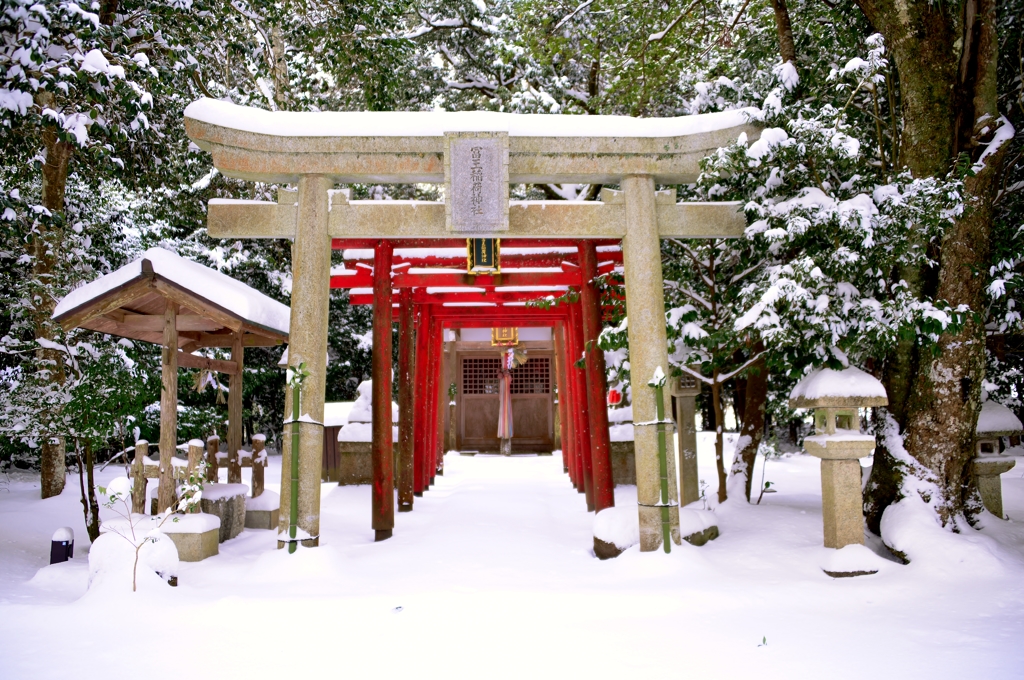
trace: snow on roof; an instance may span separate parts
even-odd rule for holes
[[[813,371],[801,380],[793,389],[790,395],[791,406],[804,408],[831,405],[817,402],[854,401],[858,403],[838,403],[834,406],[873,406],[884,405],[888,402],[884,386],[878,379],[856,367],[849,367],[839,371],[827,368],[820,368]]]
[[[714,113],[668,118],[639,118],[607,115],[518,114],[483,111],[446,112],[440,111],[405,112],[312,112],[268,111],[204,97],[192,103],[185,110],[186,118],[231,129],[273,136],[316,137],[442,137],[445,132],[507,132],[512,137],[630,137],[653,138],[701,134],[743,125],[749,122],[754,109],[740,109]]]
[[[1020,434],[1024,429],[1024,425],[1018,417],[1007,407],[995,401],[988,400],[982,403],[976,430],[979,435],[986,434],[994,436],[1010,436]]]
[[[149,261],[155,274],[253,324],[287,334],[289,330],[290,308],[231,277],[161,248],[150,248],[137,259],[115,271],[73,290],[58,303],[53,314],[55,318],[80,307],[143,275],[142,263],[145,259]]]
[[[346,425],[349,419],[349,415],[355,402],[347,401],[349,402],[326,402],[324,405],[324,412],[323,423],[325,427],[340,427]]]

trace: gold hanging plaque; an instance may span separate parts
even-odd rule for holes
[[[492,346],[500,346],[505,347],[516,346],[518,343],[518,328],[512,327],[491,328],[491,342]]]

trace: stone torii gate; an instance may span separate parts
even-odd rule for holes
[[[483,112],[391,112],[313,113],[269,112],[203,98],[185,109],[186,133],[199,147],[211,153],[215,167],[226,176],[248,180],[297,185],[297,193],[286,193],[279,202],[210,200],[208,230],[214,238],[286,238],[294,240],[290,363],[305,362],[310,372],[303,394],[303,411],[313,422],[300,422],[301,448],[284,456],[299,456],[299,527],[310,537],[304,545],[318,544],[325,374],[322,358],[326,351],[332,238],[365,239],[367,248],[384,244],[389,258],[393,241],[489,237],[504,239],[622,239],[635,422],[642,424],[656,421],[655,393],[645,382],[658,366],[668,368],[660,238],[715,238],[740,236],[746,224],[738,203],[676,203],[673,192],[656,192],[656,184],[692,183],[699,175],[699,160],[745,133],[752,140],[760,134],[743,111],[664,119],[637,119],[613,116],[518,115]],[[641,549],[648,552],[661,546],[657,436],[655,427],[637,426],[635,438]],[[331,191],[336,183],[444,183],[446,201],[350,201],[344,192]],[[509,183],[592,183],[620,185],[621,191],[602,191],[602,201],[509,201]],[[678,543],[678,510],[671,510],[672,538]],[[282,508],[289,505],[289,484],[282,483]],[[674,476],[674,454],[669,448],[669,474]],[[390,426],[380,433],[390,447]],[[671,484],[671,500],[677,502],[676,484]],[[375,280],[375,289],[391,283]]]

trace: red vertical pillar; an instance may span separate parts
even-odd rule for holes
[[[556,378],[558,389],[558,411],[560,430],[560,437],[562,444],[563,468],[565,472],[570,472],[571,450],[572,446],[569,436],[567,417],[567,393],[565,373],[566,354],[562,332],[562,325],[559,321],[552,329],[556,359]]]
[[[581,461],[581,473],[588,511],[593,511],[595,507],[594,502],[592,468],[590,445],[590,434],[589,417],[587,411],[586,384],[584,371],[577,367],[575,363],[583,354],[582,328],[582,316],[579,303],[569,304],[570,322],[570,334],[572,338],[572,350],[573,360],[570,366],[574,386],[578,433],[577,437]]]
[[[427,413],[428,439],[426,478],[427,489],[434,484],[435,478],[439,429],[438,424],[438,382],[440,370],[441,326],[440,320],[432,318],[429,328],[429,351],[428,363],[429,367],[428,390],[429,409]]]
[[[444,337],[445,333],[443,321],[437,320],[437,344],[436,351],[437,355],[436,386],[434,393],[436,397],[435,409],[436,419],[434,452],[435,452],[431,483],[434,484],[434,474],[443,474],[444,438],[443,434],[445,412],[448,407],[447,388],[445,381],[445,346]]]
[[[392,293],[391,282],[392,248],[390,242],[381,240],[375,245],[373,277],[374,308],[373,312],[372,399],[372,522],[376,542],[392,537],[394,523],[394,483],[391,398],[392,384]]]
[[[601,328],[601,311],[600,298],[594,279],[598,276],[596,247],[592,241],[582,241],[578,247],[583,280],[581,288],[582,337],[586,354],[585,375],[591,444],[590,448],[593,485],[594,508],[598,512],[614,505],[614,484],[612,476],[606,397],[606,371],[603,351],[597,346]]]
[[[567,339],[566,323],[560,320],[556,326],[556,349],[559,353],[559,399],[563,421],[563,448],[567,454],[567,462],[570,479],[574,487],[582,487],[578,484],[576,462],[576,449],[575,412],[573,407],[572,384],[568,377],[568,366],[571,360]]]
[[[414,367],[415,381],[414,404],[414,496],[422,496],[425,486],[425,461],[427,450],[427,407],[428,347],[430,312],[430,305],[421,305],[417,311],[415,344],[416,352]]]
[[[403,288],[400,292],[400,309],[398,385],[399,415],[399,451],[397,475],[398,479],[398,512],[407,512],[413,510],[414,488],[414,466],[413,445],[415,440],[414,393],[415,388],[414,369],[415,346],[414,313],[410,288]]]

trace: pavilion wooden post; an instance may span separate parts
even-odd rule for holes
[[[444,449],[445,415],[448,410],[447,403],[448,349],[444,339],[444,329],[443,324],[439,318],[436,322],[436,341],[437,345],[435,405],[436,423],[434,453],[434,465],[432,473],[436,475],[443,475],[445,447]],[[432,475],[432,485],[434,480]]]
[[[207,455],[207,462],[208,468],[206,473],[208,481],[212,483],[219,483],[219,463],[217,454],[219,453],[220,439],[218,435],[214,434],[207,438],[207,443],[206,447]]]
[[[232,334],[231,359],[237,365],[237,373],[230,375],[229,380],[228,410],[229,418],[227,434],[228,472],[228,483],[240,484],[242,480],[242,471],[239,456],[242,446],[243,377],[244,353],[242,331]]]
[[[657,427],[637,424],[657,421],[655,389],[647,385],[659,366],[667,374],[669,368],[668,361],[660,241],[658,226],[654,178],[646,175],[631,175],[623,178],[621,185],[625,195],[626,235],[623,240],[626,305],[629,317],[628,331],[632,402],[635,432],[635,450],[641,551],[653,551],[662,547],[662,532],[660,500],[660,481]],[[679,544],[678,505],[670,508],[671,539]],[[675,479],[674,437],[668,436],[668,478]],[[669,503],[678,503],[678,490],[675,484],[670,484]],[[665,394],[666,413],[670,405]]]
[[[601,328],[601,308],[600,297],[594,279],[598,276],[596,247],[591,241],[581,241],[578,247],[583,277],[581,289],[581,304],[583,339],[586,361],[587,408],[591,438],[591,461],[594,490],[594,507],[597,512],[614,505],[614,483],[612,477],[606,390],[606,376],[604,354],[598,345]]]
[[[261,434],[252,435],[252,472],[251,476],[252,486],[252,498],[257,498],[263,493],[265,486],[265,478],[266,456],[264,451],[265,445],[265,435]]]
[[[162,362],[161,408],[159,452],[160,457],[158,501],[157,512],[163,512],[173,507],[175,496],[173,473],[173,459],[176,451],[177,429],[177,414],[178,368],[177,363],[178,345],[177,316],[178,304],[168,299],[164,314]]]
[[[414,441],[414,368],[415,346],[414,316],[411,289],[403,288],[400,292],[399,359],[398,374],[399,430],[398,512],[408,512],[413,509],[414,499],[414,478],[415,474],[413,449]]]
[[[586,500],[588,511],[593,511],[595,507],[592,470],[590,426],[587,412],[587,399],[586,380],[584,371],[576,366],[576,361],[583,355],[582,330],[582,317],[578,302],[569,305],[569,332],[571,349],[570,379],[574,381],[574,409],[577,421],[577,437],[579,454],[578,470]]]
[[[428,426],[427,413],[428,347],[430,316],[430,305],[419,305],[418,323],[416,323],[415,354],[414,430],[415,434],[414,449],[414,496],[422,496],[426,486],[426,465]]]
[[[392,538],[394,525],[394,488],[392,412],[391,406],[392,382],[392,291],[391,282],[392,248],[389,242],[382,240],[377,243],[374,250],[374,283],[372,379],[372,527],[375,533],[375,542]]]
[[[203,441],[196,439],[188,441],[188,471],[190,476],[202,461],[205,447]],[[197,514],[201,512],[201,508],[199,504],[195,504],[187,511],[191,514]]]
[[[301,414],[291,414],[291,403],[286,404],[286,417],[304,418],[299,424],[300,438],[299,452],[292,451],[290,443],[282,447],[282,475],[280,508],[289,508],[291,501],[291,455],[298,455],[298,528],[310,537],[300,542],[307,547],[319,545],[321,472],[323,449],[323,417],[325,389],[331,244],[328,232],[330,178],[319,175],[302,175],[298,183],[297,224],[292,252],[292,287],[289,344],[289,366],[297,366],[305,362],[308,373],[301,392]],[[280,514],[279,538],[286,538],[289,524],[288,511]],[[283,548],[288,541],[278,540],[278,547]]]
[[[144,464],[144,457],[148,455],[149,442],[145,440],[138,440],[135,445],[133,468],[132,513],[137,514],[141,514],[145,513],[145,503],[148,480],[145,475]]]
[[[569,475],[571,483],[576,487],[575,446],[575,433],[573,413],[571,409],[571,386],[567,378],[567,366],[569,358],[566,346],[565,333],[565,325],[562,321],[555,324],[554,333],[556,360],[556,367],[559,390],[559,408],[561,417],[562,439],[562,444],[564,456],[564,468]]]

